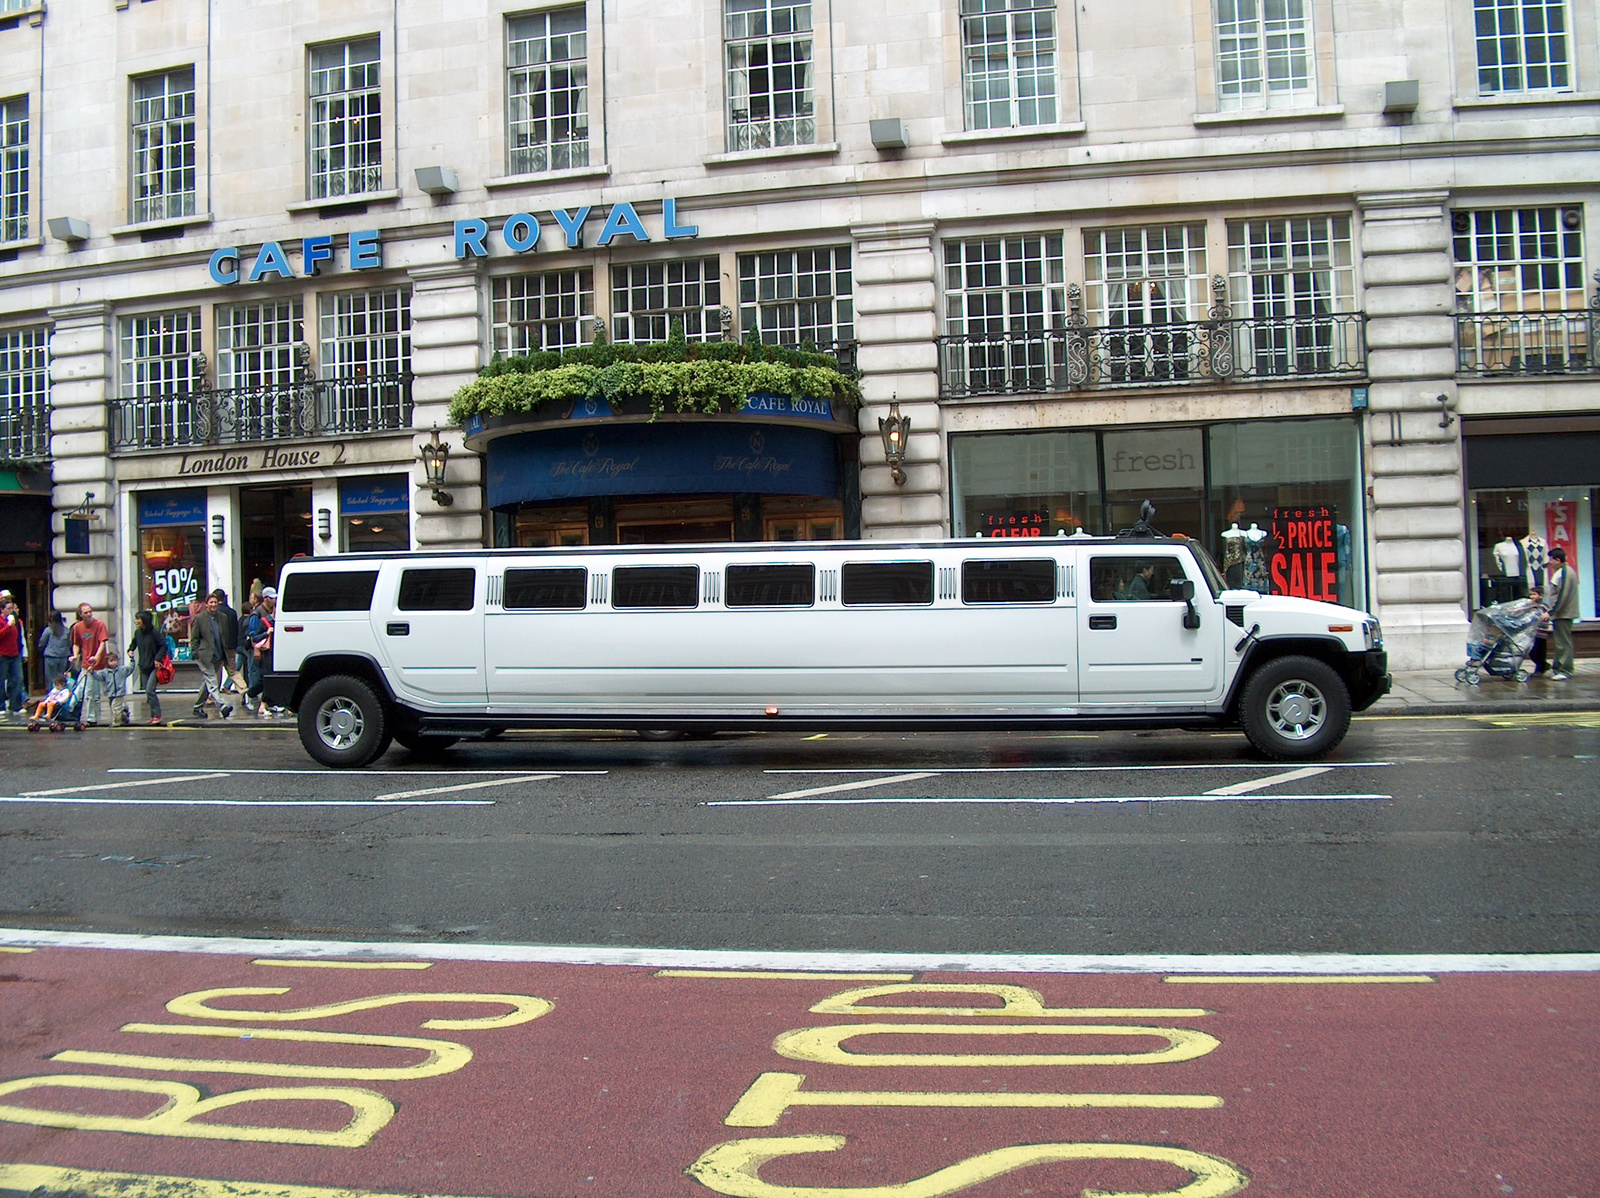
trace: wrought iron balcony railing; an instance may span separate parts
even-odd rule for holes
[[[40,462],[48,459],[50,447],[49,406],[46,397],[39,395],[0,395],[0,464]]]
[[[1492,313],[1456,315],[1457,373],[1477,376],[1587,374],[1600,370],[1600,295],[1595,309],[1515,314]]]
[[[1081,311],[1081,291],[1076,283],[1067,289],[1071,311],[1063,328],[972,333],[939,337],[942,394],[949,397],[1032,392],[1061,392],[1090,387],[1157,386],[1211,381],[1362,377],[1365,373],[1364,315],[1356,313],[1231,317],[1220,277],[1212,283],[1217,298],[1208,320],[1090,328]]]
[[[118,451],[296,440],[408,429],[412,422],[412,375],[406,374],[309,379],[289,385],[176,392],[111,400],[112,445]]]

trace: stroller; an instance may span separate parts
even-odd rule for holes
[[[58,733],[70,728],[76,731],[82,731],[84,727],[83,721],[90,679],[90,673],[80,669],[68,680],[69,696],[59,703],[49,717],[47,727],[49,732]],[[29,731],[37,731],[42,722],[37,718],[29,724]]]
[[[1523,667],[1533,647],[1538,629],[1549,613],[1541,602],[1530,598],[1490,605],[1474,614],[1468,635],[1466,664],[1455,672],[1455,681],[1478,686],[1484,674],[1526,682],[1532,671]]]

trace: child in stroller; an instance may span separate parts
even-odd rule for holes
[[[43,726],[53,733],[62,731],[69,726],[80,732],[84,726],[83,721],[84,705],[89,679],[88,671],[76,670],[72,676],[58,675],[52,689],[38,704],[28,727],[29,732],[36,732]]]
[[[1538,630],[1548,613],[1540,599],[1528,598],[1491,605],[1474,614],[1468,635],[1466,664],[1455,672],[1455,681],[1478,686],[1484,674],[1525,682],[1532,672],[1524,669],[1525,660],[1534,647]]]

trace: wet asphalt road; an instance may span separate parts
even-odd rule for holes
[[[702,948],[992,953],[1567,952],[1600,948],[1600,716],[1595,715],[1360,719],[1341,748],[1312,773],[1258,759],[1239,736],[1187,734],[748,736],[649,744],[627,735],[540,734],[458,746],[436,762],[393,750],[368,771],[330,772],[313,766],[289,726],[87,732],[53,737],[0,728],[0,927],[83,931]]]

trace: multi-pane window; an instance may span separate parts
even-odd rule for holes
[[[23,461],[45,457],[49,449],[49,432],[47,362],[48,331],[44,326],[0,331],[0,461]]]
[[[1051,124],[1057,120],[1055,13],[1056,0],[961,0],[963,51],[963,85],[967,130],[980,130]]]
[[[1474,0],[1474,9],[1479,93],[1485,95],[1539,91],[1564,91],[1572,89],[1569,54],[1565,0]]]
[[[26,239],[29,231],[30,196],[28,99],[24,96],[0,100],[0,242]]]
[[[220,389],[245,388],[273,389],[292,387],[303,363],[297,348],[304,340],[302,303],[299,298],[262,301],[216,308],[216,382]]]
[[[131,126],[132,219],[135,223],[188,216],[196,212],[196,137],[194,68],[188,67],[134,79]]]
[[[586,167],[589,162],[589,136],[586,14],[582,6],[511,18],[508,22],[507,79],[509,169],[516,174]]]
[[[1061,366],[1059,340],[1052,344],[1044,333],[1063,327],[1066,312],[1063,238],[1059,235],[1040,234],[945,242],[945,332],[954,339],[947,343],[946,380],[958,390],[992,392],[1043,389]]]
[[[325,293],[319,296],[319,360],[323,380],[322,414],[325,427],[349,433],[406,427],[410,420],[410,290],[401,286],[380,289]]]
[[[585,344],[594,311],[593,270],[588,268],[496,277],[492,283],[492,333],[494,353],[518,355],[541,350],[560,350]]]
[[[375,37],[310,48],[310,193],[313,200],[376,191],[382,188],[381,104],[379,39]]]
[[[1189,377],[1190,351],[1199,345],[1188,329],[1162,329],[1170,325],[1201,320],[1205,316],[1207,281],[1204,223],[1139,227],[1087,232],[1084,239],[1086,299],[1092,323],[1119,332],[1105,340],[1106,368],[1111,382]]]
[[[718,258],[707,258],[613,266],[611,270],[613,341],[637,343],[666,341],[673,321],[681,321],[687,340],[704,341],[721,339],[721,278]]]
[[[809,342],[820,345],[853,340],[853,282],[849,247],[826,248],[744,254],[739,256],[740,326],[746,335],[754,328],[765,343],[792,345]]]
[[[118,448],[147,448],[203,442],[204,418],[195,394],[204,388],[205,380],[199,354],[201,350],[201,313],[197,308],[125,317],[120,323],[119,350],[119,399],[115,406],[113,441]]]
[[[724,0],[728,151],[812,144],[816,140],[812,62],[811,7],[809,0]]]
[[[1357,347],[1347,342],[1356,335],[1354,322],[1313,318],[1354,311],[1354,273],[1349,216],[1329,215],[1229,222],[1230,293],[1235,317],[1248,313],[1248,331],[1237,346],[1242,370],[1262,374],[1321,374],[1356,359]]]
[[[1216,0],[1216,82],[1219,105],[1223,110],[1313,104],[1315,96],[1311,18],[1308,11],[1309,0]]]
[[[1463,369],[1504,370],[1565,370],[1587,357],[1581,209],[1576,206],[1462,211],[1453,214],[1459,347]]]

